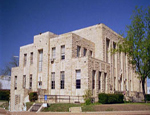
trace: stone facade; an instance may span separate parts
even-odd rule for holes
[[[93,96],[97,101],[97,94],[102,92],[109,93],[113,93],[117,91],[124,91],[128,92],[128,97],[133,96],[138,92],[142,92],[141,83],[135,73],[135,71],[129,63],[128,64],[127,56],[123,53],[111,55],[109,51],[111,48],[115,48],[117,46],[115,44],[119,41],[120,37],[119,35],[103,24],[98,24],[93,26],[81,29],[60,35],[57,35],[50,32],[43,33],[39,35],[34,36],[34,42],[35,43],[20,47],[19,67],[12,68],[11,82],[11,111],[19,111],[23,110],[24,103],[28,101],[28,93],[32,91],[38,92],[39,96],[39,102],[41,96],[46,95],[55,95],[80,96],[84,95],[85,90],[89,88],[92,92]],[[75,100],[71,100],[71,102],[75,102]],[[63,79],[61,77],[63,72]],[[51,103],[54,101],[47,101]],[[82,100],[79,102],[83,102],[83,98]]]

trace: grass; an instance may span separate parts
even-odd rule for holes
[[[5,102],[1,105],[0,106],[2,108],[6,108],[4,109],[8,110],[9,104],[7,100],[6,102]]]
[[[44,108],[43,107],[42,112],[49,112],[47,111],[56,112],[69,112],[69,108],[72,107],[79,107],[82,105],[80,104],[66,103],[59,103],[55,104],[50,104],[50,107]]]
[[[26,104],[27,110],[32,106],[34,102],[27,102]]]
[[[8,102],[5,100],[0,100],[0,102]]]
[[[76,104],[62,103],[59,103],[55,104],[51,104],[50,107],[44,108],[43,107],[42,112],[49,112],[47,111],[56,112],[68,112],[70,107],[82,107],[82,111],[84,112],[101,111],[121,111],[119,110],[124,111],[132,111],[136,110],[134,111],[141,110],[150,110],[150,103],[130,103],[114,104],[106,104],[94,103],[89,105],[81,104]]]

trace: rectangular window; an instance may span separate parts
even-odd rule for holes
[[[85,47],[83,52],[84,56],[86,56],[87,53],[87,49]]]
[[[94,69],[92,72],[92,89],[95,89],[95,77],[96,71]]]
[[[17,76],[15,76],[14,83],[14,89],[17,90]]]
[[[23,87],[25,90],[26,86],[26,75],[23,75]]]
[[[29,85],[29,89],[32,89],[32,74],[30,74],[30,78]]]
[[[43,50],[39,50],[39,72],[43,71],[42,70],[43,57]]]
[[[115,58],[115,54],[113,54],[113,59],[114,67],[116,67],[115,64],[116,66],[115,62],[116,64]],[[113,49],[116,49],[116,44],[117,43],[113,42]]]
[[[30,64],[33,64],[33,52],[31,52],[30,57]]]
[[[65,79],[65,74],[63,70],[60,74],[60,88],[63,89],[64,89]]]
[[[80,89],[81,87],[81,71],[80,70],[76,70],[76,89]]]
[[[93,53],[90,49],[90,56],[93,57]]]
[[[61,60],[64,60],[65,58],[65,45],[61,46]]]
[[[38,88],[41,89],[42,87],[42,81],[39,81],[38,84]]]
[[[56,48],[54,48],[56,47],[52,48],[52,59],[56,59]]]
[[[51,89],[55,89],[55,72],[52,72],[51,75]]]
[[[77,57],[80,57],[80,51],[81,47],[79,46],[77,46]]]
[[[108,39],[106,39],[106,62],[109,62],[109,52],[108,54],[109,50],[109,44],[110,40]]]
[[[106,87],[107,83],[106,84],[107,80],[106,82],[107,73],[104,73],[104,93],[106,91]]]
[[[27,54],[24,54],[24,66],[26,66],[27,60]]]
[[[100,91],[101,87],[101,72],[99,72],[98,83],[98,88]]]

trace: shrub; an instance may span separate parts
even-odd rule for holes
[[[9,101],[10,94],[10,90],[0,90],[0,100],[4,100]]]
[[[88,105],[92,104],[91,103],[91,99],[87,99],[86,101],[85,99],[85,104]]]
[[[37,92],[32,92],[30,93],[29,94],[29,98],[30,102],[36,102],[34,101],[39,99],[38,98]]]
[[[150,101],[150,94],[145,94],[145,97],[146,101]]]
[[[102,94],[99,94],[98,99],[99,97],[99,103],[105,104],[108,103],[108,95],[104,93],[100,93]]]
[[[125,97],[121,94],[108,94],[103,93],[99,94],[98,98],[99,96],[99,103],[106,104],[120,103],[123,103],[123,98]]]
[[[92,95],[91,90],[87,89],[86,91],[85,89],[85,94],[83,96],[84,100],[86,105],[90,105],[92,100]]]

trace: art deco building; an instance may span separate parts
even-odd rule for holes
[[[34,43],[20,47],[19,67],[12,68],[11,83],[11,111],[19,110],[19,111],[23,109],[24,105],[29,99],[28,92],[38,92],[39,96],[39,100],[37,100],[43,102],[40,99],[44,95],[53,95],[57,96],[61,95],[74,96],[83,96],[86,89],[90,89],[96,102],[97,100],[97,95],[102,92],[108,93],[121,92],[126,91],[126,97],[132,98],[134,100],[138,100],[142,97],[140,92],[142,91],[141,85],[141,81],[138,79],[134,69],[131,64],[128,63],[128,58],[126,54],[122,53],[118,53],[113,55],[109,52],[111,48],[115,48],[118,46],[116,44],[119,40],[121,36],[120,36],[112,30],[103,24],[99,24],[74,31],[65,34],[57,35],[51,32],[47,32],[34,36]],[[74,103],[76,100],[71,99],[70,102]],[[49,103],[53,103],[53,100],[48,100]],[[83,102],[83,99],[80,99],[80,102]]]

